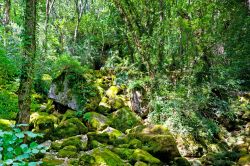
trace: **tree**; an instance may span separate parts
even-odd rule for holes
[[[31,95],[33,79],[34,71],[34,63],[36,52],[36,5],[37,1],[35,0],[25,0],[25,18],[24,23],[23,44],[23,60],[21,73],[20,80],[20,84],[18,94],[18,103],[20,111],[18,116],[17,123],[20,124],[27,124],[29,123],[30,113]],[[27,130],[29,128],[27,127],[23,127],[23,130]]]

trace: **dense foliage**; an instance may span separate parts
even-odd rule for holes
[[[42,0],[37,2],[35,43],[36,49],[33,59],[28,63],[26,54],[28,41],[31,37],[26,34],[28,29],[25,20],[25,6],[28,1],[16,0],[0,0],[0,118],[11,120],[16,120],[20,114],[20,96],[20,88],[22,84],[23,73],[30,71],[28,67],[33,70],[26,76],[32,80],[30,109],[31,113],[40,110],[42,105],[52,112],[58,108],[47,100],[52,83],[59,83],[63,73],[69,82],[69,86],[77,96],[77,101],[83,107],[90,104],[90,98],[97,97],[100,89],[96,88],[97,81],[93,84],[96,78],[101,79],[100,75],[104,73],[118,86],[126,86],[129,97],[139,93],[141,109],[133,110],[146,121],[153,124],[162,124],[169,127],[171,131],[187,135],[191,134],[197,139],[203,138],[212,142],[219,137],[221,129],[233,130],[236,124],[241,124],[241,120],[237,119],[241,112],[247,112],[250,107],[248,102],[250,86],[250,26],[249,1],[245,0],[175,0],[109,0],[105,1],[99,0]],[[0,152],[4,150],[2,146],[10,146],[0,159],[6,163],[20,161],[33,155],[33,151],[37,152],[37,146],[23,144],[19,149],[24,137],[23,133],[15,128],[12,132],[0,132]],[[80,118],[87,109],[78,107],[77,113]],[[23,151],[30,151],[29,156],[23,156]],[[9,141],[3,143],[2,137],[8,137]],[[13,150],[18,150],[17,154],[7,154]],[[62,81],[59,91],[63,89],[65,85]],[[84,76],[83,73],[90,73]]]

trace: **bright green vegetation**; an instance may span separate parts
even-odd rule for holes
[[[0,0],[0,165],[41,165],[50,166],[63,165],[76,166],[80,165],[97,166],[101,165],[110,166],[158,166],[168,165],[172,166],[209,165],[219,166],[250,165],[250,33],[250,0],[198,0],[83,0],[66,1],[48,0]]]

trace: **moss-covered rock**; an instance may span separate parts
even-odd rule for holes
[[[77,156],[77,148],[75,146],[69,145],[71,146],[65,146],[63,149],[59,150],[58,155],[59,157],[64,158],[68,157],[69,158],[73,158]]]
[[[78,117],[76,115],[76,111],[75,111],[68,109],[63,115],[62,121],[68,120],[69,119]]]
[[[40,161],[44,162],[42,164],[42,166],[58,166],[63,164],[64,162],[64,160],[56,158],[55,155],[50,154],[46,154],[45,157]]]
[[[106,95],[110,98],[113,98],[117,95],[120,90],[120,88],[116,86],[112,86],[106,91]]]
[[[135,149],[143,147],[142,146],[142,142],[140,140],[136,139],[131,139],[128,144],[129,146],[129,148],[134,148]]]
[[[128,135],[133,138],[136,138],[141,141],[143,145],[142,149],[149,152],[153,155],[158,158],[162,161],[164,162],[168,162],[172,160],[176,157],[180,157],[180,154],[177,148],[175,140],[169,130],[163,126],[159,125],[149,125],[147,126],[139,126],[132,129],[130,131]]]
[[[111,117],[112,123],[111,121],[111,126],[123,132],[127,131],[126,130],[131,128],[137,125],[141,124],[141,120],[139,116],[138,116],[133,112],[128,108],[130,107],[124,107],[112,113]]]
[[[112,151],[120,156],[122,159],[127,160],[131,160],[133,154],[135,150],[134,149],[124,148],[112,148],[111,151]]]
[[[175,165],[178,166],[191,166],[191,165],[186,158],[180,157],[176,157],[174,160]]]
[[[62,148],[62,144],[63,140],[57,140],[51,143],[51,147],[49,147],[53,150],[58,151]]]
[[[54,138],[56,139],[60,139],[69,137],[79,135],[86,134],[88,131],[87,127],[77,118],[72,118],[65,121],[62,121],[55,130],[53,134]]]
[[[203,154],[205,150],[202,145],[198,143],[195,139],[193,135],[177,135],[176,138],[177,146],[181,155],[187,157],[201,157]],[[211,151],[216,149],[215,148],[215,147],[211,146]]]
[[[149,165],[141,161],[137,161],[134,166],[147,166]]]
[[[108,103],[108,98],[107,97],[103,97],[101,100],[101,102],[100,102],[97,110],[99,113],[106,114],[109,112],[110,112],[111,108],[111,107]]]
[[[59,120],[55,115],[46,113],[44,112],[35,112],[31,114],[30,119],[30,125],[33,126],[33,130],[32,131],[36,132],[40,132],[45,134],[45,138],[50,137],[50,135],[54,130],[57,126],[59,122]]]
[[[101,114],[94,112],[89,112],[85,114],[84,113],[84,118],[87,122],[89,126],[88,127],[93,130],[102,130],[108,126],[110,122],[108,118],[105,116]]]
[[[161,163],[161,161],[153,156],[149,153],[146,151],[140,149],[136,149],[132,155],[132,160],[137,161],[141,161],[152,164],[157,164]]]
[[[115,129],[110,127],[107,127],[106,129],[102,131],[90,132],[87,134],[89,139],[92,140],[96,140],[102,143],[113,143],[115,140],[124,135],[123,133],[118,130]]]
[[[249,155],[245,155],[241,157],[240,158],[238,162],[238,165],[242,166],[246,166],[250,165],[250,155],[248,154]]]
[[[61,148],[65,148],[64,147],[72,145],[73,146],[77,147],[78,152],[79,151],[84,150],[87,148],[88,140],[88,139],[87,135],[77,135],[79,136],[75,136],[67,138],[62,141]]]
[[[79,165],[99,166],[103,165],[104,166],[125,166],[124,162],[119,156],[108,149],[106,148],[96,148],[82,155],[79,160]]]
[[[10,130],[12,125],[13,127],[15,125],[15,121],[8,120],[4,119],[0,119],[0,130]]]
[[[112,98],[109,98],[109,101],[108,102],[112,109],[115,110],[119,109],[125,106],[124,100],[125,100],[122,96],[118,95]]]
[[[92,149],[102,147],[108,146],[107,145],[99,142],[95,140],[91,140],[89,144],[89,148]]]

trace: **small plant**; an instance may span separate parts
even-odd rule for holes
[[[36,154],[44,154],[48,148],[42,145],[37,144],[34,140],[34,138],[41,137],[41,134],[36,134],[30,131],[22,131],[18,128],[13,127],[11,131],[4,131],[0,130],[0,166],[6,165],[21,166],[27,166],[25,165],[32,166],[36,166],[41,164],[41,162],[39,161],[31,161]],[[26,141],[30,143],[24,143],[24,139],[28,139]]]

